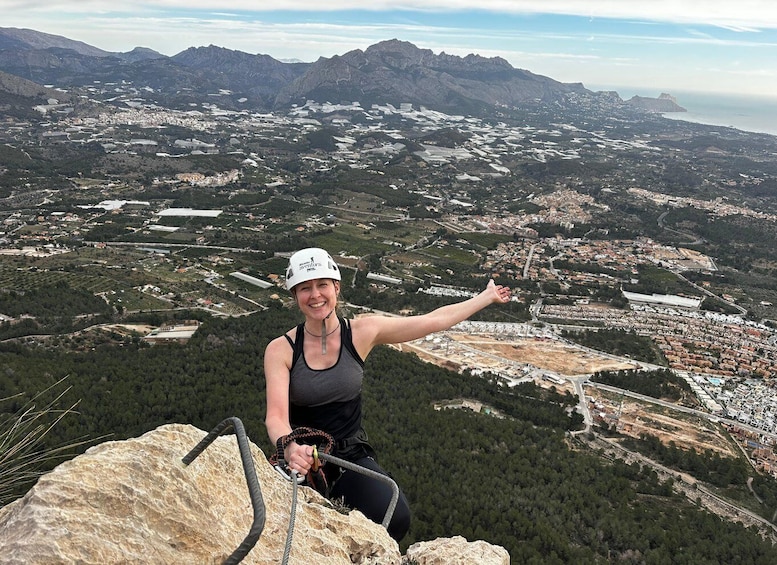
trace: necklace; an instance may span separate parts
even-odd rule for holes
[[[331,316],[334,311],[333,309],[321,322],[321,334],[316,334],[312,332],[308,329],[306,324],[304,324],[304,331],[313,336],[321,339],[321,354],[326,356],[327,350],[327,337],[336,331],[340,327],[340,323],[339,319],[336,327],[327,333],[326,330],[326,323],[327,319]]]
[[[314,337],[320,338],[324,337],[324,338],[334,333],[340,327],[339,320],[338,323],[336,327],[327,333],[317,334],[314,333],[309,330],[305,324],[304,327],[305,332]]]

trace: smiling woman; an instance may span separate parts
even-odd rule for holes
[[[374,521],[380,523],[394,496],[391,487],[376,479],[331,464],[320,473],[314,447],[301,441],[300,431],[312,430],[332,440],[334,456],[381,474],[385,474],[362,426],[362,389],[364,361],[376,345],[410,341],[451,327],[493,303],[502,304],[511,301],[510,289],[490,281],[480,294],[456,304],[447,305],[423,315],[404,317],[376,315],[350,320],[335,314],[339,298],[341,277],[339,268],[330,254],[321,248],[308,248],[292,254],[286,273],[286,283],[305,321],[269,343],[265,352],[264,365],[267,390],[266,424],[270,440],[277,446],[277,455],[290,470],[307,477],[308,482],[330,498],[343,500],[346,506],[357,509]],[[387,529],[390,535],[399,541],[405,536],[410,525],[410,510],[405,496],[401,494]]]

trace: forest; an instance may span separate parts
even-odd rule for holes
[[[94,315],[104,314],[110,314],[113,310],[106,302],[92,293],[84,290],[73,289],[64,281],[60,281],[55,284],[45,287],[34,288],[24,291],[12,291],[0,293],[0,311],[11,317],[19,317],[25,315],[32,317],[47,318],[71,318],[81,315],[85,312],[90,312]]]
[[[581,417],[571,409],[577,399],[528,384],[515,389],[504,388],[494,376],[479,377],[448,371],[386,347],[375,349],[366,364],[364,388],[365,425],[382,465],[389,470],[408,496],[413,514],[410,533],[402,543],[403,548],[417,541],[457,535],[505,546],[513,563],[534,564],[644,563],[648,564],[777,563],[777,549],[755,531],[715,516],[673,492],[671,481],[663,483],[651,469],[619,460],[607,461],[594,452],[572,448],[568,433],[581,427]],[[87,443],[134,437],[168,422],[189,423],[207,431],[229,415],[241,418],[251,439],[269,455],[270,451],[263,422],[265,406],[262,358],[265,344],[300,321],[294,311],[274,303],[265,311],[242,318],[207,318],[187,345],[145,346],[138,342],[107,346],[76,352],[5,343],[0,348],[0,407],[6,415],[16,412],[31,396],[64,378],[63,386],[71,387],[61,401],[68,405],[79,399],[78,410],[57,424],[50,441],[52,446],[87,437]],[[467,398],[495,407],[505,418],[463,409],[434,410],[435,402]],[[750,469],[735,469],[728,475],[738,483]]]
[[[603,328],[595,331],[589,330],[574,331],[562,330],[561,335],[565,338],[587,347],[616,355],[628,357],[633,359],[655,364],[665,365],[666,361],[660,351],[649,337],[639,335],[633,330],[628,331],[617,329]]]
[[[692,396],[691,385],[668,369],[658,369],[660,370],[644,371],[625,370],[617,371],[601,371],[594,374],[590,380],[601,383],[660,399],[679,400],[687,396]]]

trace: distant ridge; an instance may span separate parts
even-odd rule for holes
[[[110,53],[82,42],[55,35],[23,28],[0,28],[0,50],[13,49],[29,49],[38,50],[54,48],[67,49],[71,50],[81,55],[100,57],[112,55]]]
[[[122,82],[153,90],[156,98],[177,107],[218,99],[218,105],[226,109],[267,111],[305,104],[308,100],[350,104],[357,102],[366,107],[376,104],[410,105],[457,114],[469,114],[501,108],[575,108],[585,111],[593,105],[606,108],[627,107],[640,111],[658,112],[683,111],[669,95],[654,99],[634,97],[626,105],[616,92],[592,92],[579,83],[565,83],[512,66],[505,59],[471,54],[461,57],[419,48],[411,43],[395,39],[380,42],[363,50],[354,50],[310,63],[280,61],[268,55],[247,53],[216,46],[192,47],[170,57],[140,46],[127,53],[111,53],[81,42],[28,29],[0,28],[0,70],[40,84],[67,88]]]
[[[305,74],[281,90],[276,98],[275,106],[285,106],[308,98],[336,102],[360,101],[367,104],[389,100],[422,104],[433,108],[451,110],[472,108],[480,105],[497,106],[516,106],[560,102],[571,92],[587,92],[581,85],[568,85],[528,71],[513,68],[506,60],[497,57],[487,58],[471,54],[464,58],[443,53],[436,55],[429,49],[420,49],[411,43],[393,39],[375,44],[364,51],[354,50],[343,55],[320,59],[311,65]]]
[[[14,75],[0,71],[0,115],[13,116],[19,119],[29,119],[35,117],[40,117],[40,112],[34,108],[37,106],[51,106],[78,103],[83,103],[69,94],[52,89]]]
[[[32,81],[27,80],[11,74],[0,71],[0,89],[3,93],[29,99],[44,101],[48,98],[55,98],[60,101],[65,100],[70,100],[71,96],[40,85]]]
[[[187,68],[208,74],[217,73],[224,88],[257,96],[266,107],[272,105],[279,90],[305,72],[310,65],[305,63],[283,63],[267,55],[254,55],[211,45],[207,47],[190,48],[172,57],[172,61]]]
[[[60,36],[23,28],[6,28],[0,27],[0,51],[7,50],[36,50],[65,49],[87,57],[117,57],[124,60],[133,61],[166,57],[151,49],[143,47],[136,47],[128,53],[118,53],[106,51],[77,40],[73,40]]]

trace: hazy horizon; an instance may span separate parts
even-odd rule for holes
[[[482,0],[402,0],[395,2],[375,1],[367,7],[354,0],[337,0],[322,6],[318,2],[281,0],[264,7],[248,0],[189,0],[184,7],[176,0],[150,0],[141,4],[116,0],[108,6],[95,0],[67,0],[43,1],[0,0],[4,27],[27,28],[83,42],[107,51],[126,52],[136,47],[148,47],[170,57],[190,47],[213,45],[283,60],[313,61],[395,38],[413,43],[421,48],[462,56],[474,53],[486,57],[504,57],[512,66],[564,82],[580,82],[584,84],[618,84],[635,89],[649,88],[655,93],[688,90],[770,96],[777,92],[777,14],[764,10],[762,1],[744,0],[735,4],[716,0],[700,4],[692,0],[657,0],[648,4],[599,0],[583,3],[570,0],[522,1]]]

